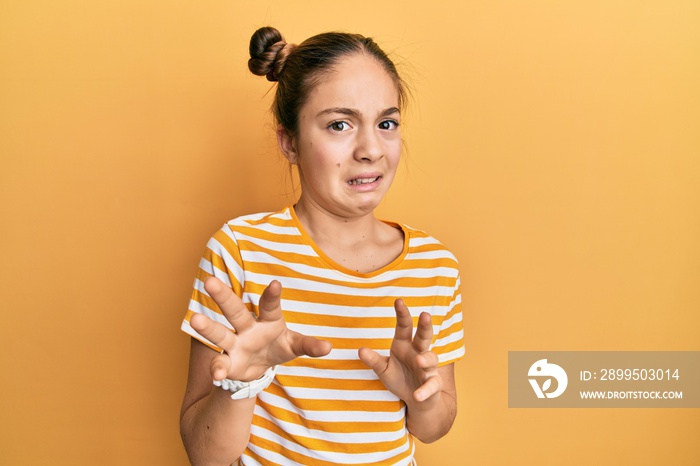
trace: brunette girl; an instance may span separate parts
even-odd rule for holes
[[[453,363],[464,354],[459,274],[455,257],[439,242],[420,230],[375,218],[374,211],[391,185],[401,156],[401,115],[405,105],[406,90],[393,63],[372,39],[355,34],[327,33],[315,36],[298,45],[287,44],[277,29],[266,27],[256,31],[251,40],[249,70],[277,83],[273,112],[278,123],[277,136],[281,152],[298,170],[302,192],[296,203],[277,212],[253,214],[230,220],[210,240],[198,269],[190,306],[182,327],[192,338],[189,375],[181,413],[181,434],[192,464],[250,465],[413,464],[414,438],[432,443],[447,433],[457,413]]]

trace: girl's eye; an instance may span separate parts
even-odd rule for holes
[[[333,131],[340,132],[348,130],[350,128],[347,122],[341,121],[334,121],[327,127]]]
[[[399,125],[398,121],[392,120],[386,120],[379,123],[379,128],[383,130],[391,130],[396,129]]]

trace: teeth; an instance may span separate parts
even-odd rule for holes
[[[348,181],[349,184],[354,185],[366,184],[371,183],[377,180],[378,180],[379,177],[375,177],[373,178],[361,178],[355,179]]]

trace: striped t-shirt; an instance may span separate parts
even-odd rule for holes
[[[329,341],[333,348],[329,355],[320,358],[300,357],[279,366],[274,382],[257,396],[248,447],[241,459],[242,464],[323,465],[354,464],[411,465],[415,446],[405,422],[405,403],[385,388],[373,371],[360,362],[357,350],[364,345],[387,357],[394,332],[396,319],[393,302],[402,297],[416,321],[422,311],[431,312],[434,331],[432,349],[439,357],[440,365],[452,363],[464,355],[460,285],[456,258],[441,244],[420,230],[388,223],[404,232],[404,247],[399,257],[380,269],[369,273],[358,273],[336,264],[317,247],[296,217],[293,206],[279,212],[250,215],[229,221],[210,240],[199,265],[188,313],[182,325],[184,331],[207,344],[218,349],[190,327],[189,320],[192,313],[201,313],[231,328],[203,286],[204,280],[212,274],[230,286],[256,316],[261,292],[274,279],[282,284],[281,304],[285,321],[291,330]]]

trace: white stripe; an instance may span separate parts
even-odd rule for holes
[[[254,411],[255,414],[277,425],[286,433],[292,436],[309,437],[329,442],[372,445],[372,443],[396,441],[406,436],[405,429],[401,428],[395,431],[379,431],[357,432],[353,433],[345,432],[330,432],[314,429],[310,429],[296,423],[276,419],[276,418],[256,404]],[[346,419],[338,419],[336,423],[346,423]]]
[[[271,461],[276,464],[287,466],[308,466],[291,460],[287,458],[276,452],[270,451],[249,443],[248,448],[259,456],[266,459],[267,461]],[[244,465],[247,466],[249,461],[253,459],[248,456],[243,456],[245,459]],[[261,464],[256,461],[255,464]]]
[[[251,224],[246,222],[240,224],[240,226],[277,235],[297,236],[301,236],[301,232],[294,226],[282,226],[269,223],[261,223]]]
[[[263,251],[254,251],[242,250],[241,253],[242,260],[247,263],[268,264],[284,267],[290,269],[290,274],[298,275],[300,274],[333,280],[338,280],[338,275],[342,276],[344,281],[355,283],[373,283],[390,282],[402,278],[436,278],[443,277],[454,279],[458,272],[452,267],[447,267],[439,266],[423,268],[416,268],[405,270],[389,270],[377,276],[368,278],[345,274],[337,270],[327,268],[311,266],[307,264],[285,261]]]
[[[393,339],[395,326],[389,327],[380,327],[376,328],[362,327],[353,328],[351,327],[336,327],[294,323],[287,322],[287,326],[292,330],[302,334],[319,338],[359,339],[361,340],[372,339]],[[331,355],[325,356],[334,359],[357,359],[355,358],[339,358],[333,357],[335,351],[339,355],[344,351],[355,351],[353,350],[332,350]],[[440,327],[437,325],[433,325],[433,334],[439,333]],[[412,332],[415,336],[418,327],[414,327]]]
[[[443,249],[439,249],[441,250],[418,252],[414,252],[410,253],[406,256],[406,260],[431,259],[450,259],[456,261],[454,255],[448,251]]]
[[[249,263],[253,263],[267,265],[267,264],[280,266],[290,269],[289,274],[301,274],[330,279],[337,279],[338,275],[336,271],[318,267],[311,266],[301,263],[291,262],[282,260],[266,252],[260,251],[254,251],[242,250],[241,254],[243,261]],[[349,276],[349,279],[356,282],[361,282],[363,278]]]
[[[242,302],[245,303],[250,303],[254,306],[258,306],[261,295],[257,293],[248,292],[244,292],[241,297]]]
[[[240,463],[239,464],[242,466],[263,466],[263,465],[253,458],[249,456],[244,453],[241,457],[240,459]],[[253,445],[249,445],[251,448],[251,450],[255,449]],[[233,466],[235,466],[237,463],[233,463]]]
[[[204,258],[200,259],[199,268],[204,271],[214,276],[226,284],[229,288],[233,288],[229,275],[223,271],[213,266],[213,264]],[[207,294],[203,286],[203,282],[199,281],[201,288],[195,286],[198,290],[206,294]],[[242,274],[240,277],[236,277],[239,281],[243,279]],[[239,269],[238,265],[234,262],[235,267]],[[226,264],[227,268],[231,269],[230,265]],[[235,269],[234,272],[235,275]]]
[[[227,267],[241,284],[244,282],[244,276],[243,271],[225,247],[212,237],[206,246],[215,254],[221,258]],[[204,270],[210,273],[213,272],[210,270]]]
[[[431,266],[429,267],[416,267],[409,269],[393,270],[381,275],[382,279],[389,281],[404,278],[443,278],[454,279],[458,273],[454,268],[441,266]]]
[[[284,449],[308,456],[316,460],[333,462],[346,465],[353,464],[364,464],[378,462],[392,456],[405,452],[410,447],[410,443],[407,441],[400,447],[388,451],[367,453],[358,453],[358,454],[312,450],[308,450],[266,429],[253,425],[250,433],[279,445]],[[263,455],[261,450],[255,452],[270,461],[273,457],[284,460],[279,464],[296,464],[276,453],[265,450]],[[266,455],[270,455],[269,459]]]
[[[308,421],[321,422],[336,422],[341,419],[346,422],[395,422],[403,420],[405,415],[405,405],[401,404],[397,411],[361,411],[315,410],[308,409],[302,410],[293,405],[290,401],[285,398],[272,394],[266,390],[257,395],[260,401],[273,406],[277,409],[285,410],[297,414],[304,419]]]
[[[357,370],[345,370],[321,369],[309,367],[280,365],[277,370],[277,374],[280,375],[302,377],[308,377],[337,380],[376,380],[377,377],[373,370],[369,369]]]
[[[302,334],[319,338],[369,339],[389,339],[393,338],[394,332],[394,327],[380,328],[359,328],[337,327],[319,326],[294,323],[287,323],[288,327],[292,330]],[[345,351],[354,351],[352,350],[332,350],[330,355],[326,356],[332,359],[357,359],[357,357],[333,357],[336,355],[340,356]]]
[[[273,212],[262,212],[258,213],[255,213],[243,215],[235,218],[228,221],[225,226],[234,226],[241,225],[250,226],[250,222],[257,222],[265,217],[269,215],[271,218],[275,217]]]
[[[282,308],[286,311],[302,314],[331,316],[338,317],[379,318],[395,318],[396,312],[393,306],[373,307],[325,304],[290,300],[282,298]],[[408,309],[413,317],[417,317],[423,312],[427,312],[434,316],[444,316],[449,312],[447,306],[414,306]]]
[[[355,361],[359,360],[359,358],[357,350],[351,349],[332,349],[330,353],[322,358],[324,359],[345,361]],[[389,356],[389,350],[375,350],[379,355],[387,357]],[[349,337],[347,329],[345,329],[343,336],[347,338]],[[359,339],[359,336],[352,336],[353,339]],[[393,337],[393,329],[390,336]],[[306,355],[301,357],[307,357]],[[337,338],[341,338],[340,336]]]
[[[457,323],[462,322],[462,315],[461,313],[457,313],[448,319],[444,320],[441,324],[441,329],[446,329],[453,325]]]
[[[317,292],[347,296],[376,297],[396,296],[411,297],[441,296],[452,298],[454,289],[452,287],[436,285],[422,287],[410,286],[379,286],[372,288],[358,288],[350,286],[346,286],[327,283],[320,283],[315,281],[290,277],[279,277],[272,275],[246,272],[246,281],[264,286],[266,286],[273,280],[279,280],[284,288],[302,291]]]
[[[438,358],[440,363],[447,361],[456,360],[461,357],[465,354],[465,350],[464,346],[461,347],[453,351],[448,353],[438,354]]]
[[[194,300],[190,300],[189,310],[197,313],[202,314],[208,317],[216,322],[220,323],[230,329],[234,329],[233,328],[226,318],[221,314],[212,310],[205,306]]]
[[[282,307],[285,311],[302,314],[331,316],[338,317],[375,318],[395,318],[396,312],[393,306],[376,307],[337,305],[333,305],[292,300],[282,299]],[[416,311],[411,309],[412,313]]]
[[[322,389],[303,387],[292,387],[286,386],[285,390],[292,398],[300,400],[304,399],[311,400],[331,400],[354,401],[381,401],[392,402],[399,401],[398,397],[387,390],[348,390]]]
[[[249,241],[259,246],[261,246],[274,251],[289,253],[295,253],[307,256],[316,257],[318,256],[312,247],[308,245],[302,244],[284,243],[271,241],[251,236],[245,235],[239,232],[236,237],[240,241]]]
[[[409,247],[417,247],[429,244],[442,244],[438,240],[434,238],[429,236],[423,237],[412,237],[409,241]],[[412,230],[416,231],[415,229]]]
[[[449,344],[459,340],[463,339],[463,331],[461,328],[460,330],[449,335],[441,339],[436,340],[433,346],[434,347],[438,348],[443,346],[447,346]]]

